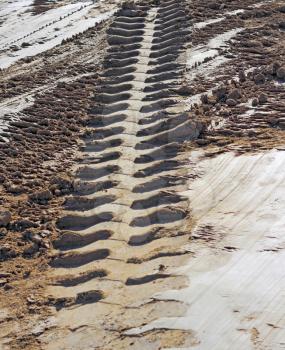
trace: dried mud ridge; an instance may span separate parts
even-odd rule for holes
[[[82,309],[69,308],[74,305],[95,304],[104,299],[106,304],[95,309],[103,318],[97,324],[107,321],[101,333],[107,332],[110,309],[109,303],[118,309],[118,316],[136,296],[134,301],[141,295],[142,299],[150,297],[155,288],[145,286],[143,292],[140,286],[175,278],[179,286],[181,277],[163,273],[164,267],[161,259],[156,263],[157,259],[184,255],[188,252],[179,250],[181,239],[188,240],[186,227],[189,223],[188,201],[177,193],[184,188],[187,173],[182,167],[185,156],[182,151],[184,141],[195,139],[202,129],[201,123],[191,120],[188,113],[181,114],[175,111],[178,84],[184,67],[177,61],[190,35],[188,15],[183,8],[183,4],[175,1],[167,1],[160,5],[126,5],[116,15],[113,22],[107,30],[108,49],[94,102],[90,112],[92,116],[81,150],[81,162],[76,166],[74,191],[71,196],[66,197],[64,214],[56,223],[62,234],[54,243],[59,252],[51,262],[55,275],[50,300],[60,312],[72,312],[75,318],[87,323],[90,315],[82,315]],[[117,331],[125,325],[122,319]],[[132,322],[130,317],[126,322]]]

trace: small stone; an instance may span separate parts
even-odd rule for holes
[[[258,106],[259,102],[260,101],[256,98],[255,97],[252,101],[252,106],[254,107]]]
[[[263,104],[267,102],[268,100],[268,98],[266,94],[262,93],[261,93],[258,99],[260,104]]]
[[[12,218],[12,216],[10,212],[6,210],[7,211],[0,211],[0,227],[6,227],[10,222]]]
[[[279,21],[279,28],[284,29],[285,29],[285,21],[281,21],[280,23]]]
[[[254,78],[254,82],[257,84],[261,84],[265,82],[265,76],[261,73],[259,73],[255,75]]]
[[[226,102],[229,107],[233,107],[237,105],[237,101],[234,99],[227,99],[227,101]]]
[[[285,66],[282,66],[284,67],[280,67],[277,71],[276,74],[279,79],[285,79]]]

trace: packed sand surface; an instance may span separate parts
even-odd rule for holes
[[[284,172],[285,152],[272,151],[272,152],[238,156],[228,153],[198,162],[197,171],[199,178],[190,184],[190,189],[184,194],[190,197],[193,217],[197,220],[192,233],[192,242],[188,245],[195,257],[174,272],[189,276],[189,286],[181,290],[171,290],[154,295],[155,300],[174,300],[187,305],[187,312],[181,317],[160,318],[142,327],[128,331],[128,334],[139,334],[148,330],[167,328],[172,329],[191,330],[197,340],[196,349],[242,349],[249,349],[257,347],[279,349],[284,348],[284,337],[283,296],[285,277],[283,266],[285,241],[282,232],[284,225]]]
[[[0,322],[0,349],[99,350],[120,349],[280,350],[285,348],[284,262],[285,156],[285,9],[284,1],[236,0],[191,0],[139,1],[5,0],[0,3]]]

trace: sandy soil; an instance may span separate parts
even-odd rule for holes
[[[284,276],[282,265],[284,247],[283,230],[285,97],[284,4],[280,1],[181,1],[121,3],[114,1],[3,1],[0,6],[0,212],[0,347],[4,349],[206,349],[284,349],[284,309],[282,299]]]
[[[182,317],[172,317],[158,319],[138,329],[129,330],[127,334],[138,334],[154,329],[177,329],[191,331],[195,336],[197,349],[282,349],[284,345],[284,325],[283,311],[284,270],[281,265],[284,258],[284,237],[283,233],[284,221],[284,170],[285,152],[272,151],[265,153],[237,156],[228,152],[211,159],[204,159],[203,152],[192,154],[192,159],[198,157],[195,170],[198,178],[189,185],[190,189],[185,193],[191,201],[192,214],[196,221],[189,246],[194,255],[185,265],[174,272],[189,276],[189,287],[179,290],[172,290],[154,295],[155,300],[175,300],[186,305],[187,311]]]

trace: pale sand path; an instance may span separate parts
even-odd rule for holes
[[[187,312],[184,317],[159,319],[141,328],[130,330],[128,334],[140,333],[155,328],[186,329],[194,332],[197,343],[195,349],[207,350],[248,349],[265,349],[276,350],[285,348],[285,266],[285,237],[284,233],[285,225],[285,152],[272,151],[264,154],[237,156],[230,153],[221,155],[216,158],[201,161],[196,169],[197,173],[204,174],[192,183],[188,192],[193,213],[198,222],[193,233],[195,238],[190,245],[196,256],[190,259],[188,265],[178,270],[189,276],[189,287],[181,290],[173,290],[155,295],[157,299],[175,299],[189,304]]]

